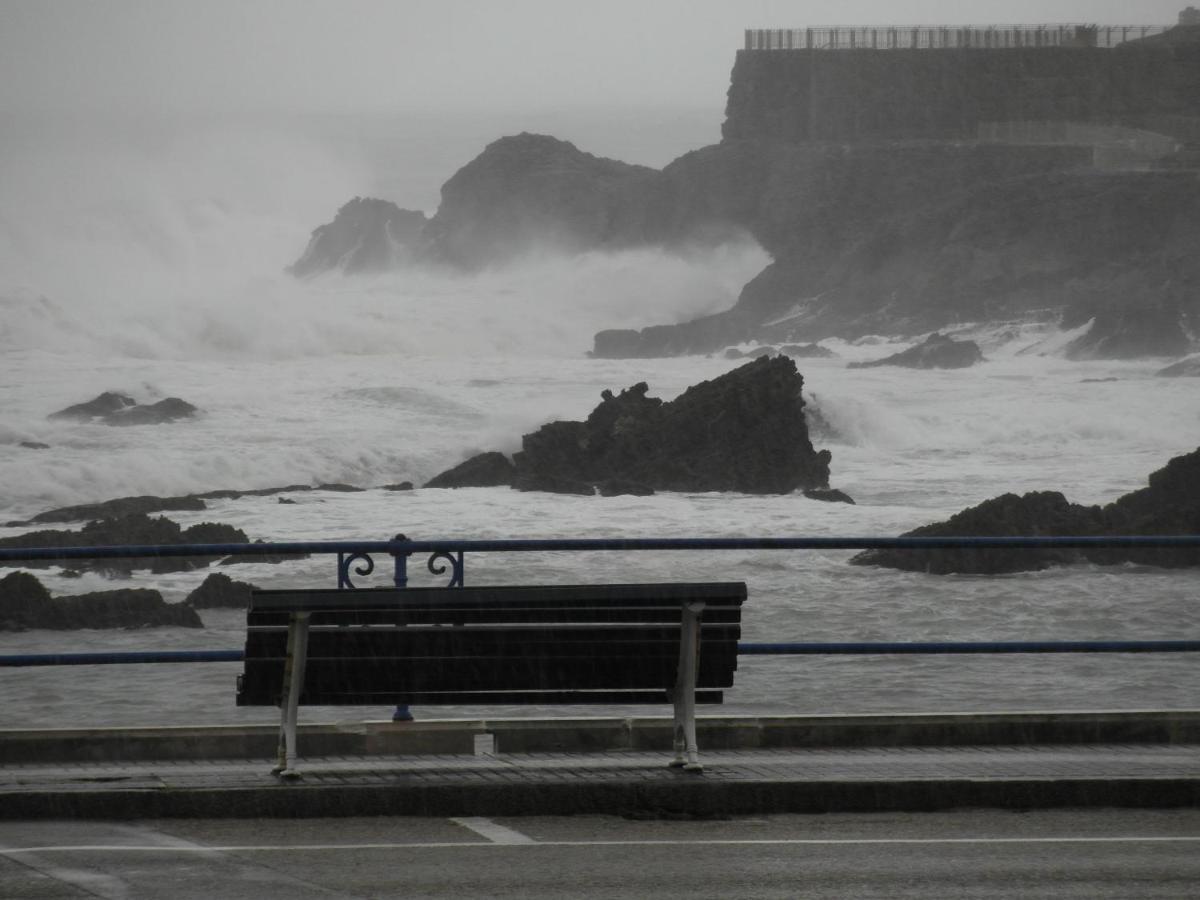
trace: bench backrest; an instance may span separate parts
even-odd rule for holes
[[[248,614],[245,672],[239,682],[238,705],[278,705],[281,696],[289,624],[296,614],[308,618],[307,662],[299,702],[310,705],[473,704],[662,702],[675,682],[679,657],[683,603],[701,601],[698,688],[730,687],[736,667],[741,605],[747,595],[745,583],[667,584],[331,590],[278,590],[254,592]],[[699,701],[719,702],[721,692],[710,690],[696,694]]]

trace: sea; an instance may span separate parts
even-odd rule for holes
[[[0,522],[20,521],[49,508],[127,496],[341,482],[367,488],[359,493],[308,492],[213,501],[201,512],[167,514],[182,525],[225,521],[264,541],[474,538],[891,536],[1006,492],[1057,490],[1078,503],[1106,503],[1145,484],[1148,473],[1200,445],[1200,394],[1192,380],[1156,377],[1166,360],[1068,362],[1062,350],[1072,336],[1046,321],[960,322],[954,333],[980,341],[987,361],[959,372],[846,367],[904,349],[921,336],[884,335],[822,342],[835,357],[799,360],[817,445],[832,451],[832,484],[853,496],[854,506],[783,496],[668,492],[649,497],[582,497],[488,489],[420,489],[431,476],[481,450],[519,450],[520,436],[553,419],[584,419],[603,392],[643,382],[664,400],[743,363],[722,354],[645,360],[589,359],[594,331],[683,321],[728,307],[770,257],[749,238],[706,251],[536,254],[472,274],[416,268],[353,278],[333,273],[302,282],[284,273],[317,227],[353,196],[383,196],[407,207],[436,211],[439,186],[494,138],[522,131],[553,133],[592,153],[654,166],[719,139],[720,109],[352,116],[268,115],[6,116],[0,126]],[[468,554],[467,584],[745,580],[744,641],[1200,639],[1196,574],[1145,567],[1078,565],[1004,576],[939,576],[849,565],[844,550]],[[722,712],[749,715],[974,711],[1194,708],[1200,693],[1200,668],[1191,654],[931,657],[744,657]],[[233,705],[237,663],[0,668],[0,728],[269,723],[278,713]],[[238,610],[204,610],[204,628],[0,632],[0,655],[103,650],[240,649],[246,623]],[[195,419],[171,424],[120,428],[49,419],[50,413],[108,390],[146,402],[178,396],[202,410]],[[147,586],[180,603],[208,571],[114,578],[53,568],[35,572],[54,594]],[[242,564],[224,571],[262,587],[335,586],[334,561],[315,557],[276,565]],[[534,708],[417,708],[421,719],[562,714]],[[389,709],[313,708],[303,720],[349,722],[389,717]],[[413,559],[411,584],[445,583]],[[648,714],[638,708],[574,709],[575,714]],[[387,585],[387,563],[359,583]],[[419,487],[401,492],[382,488],[407,479]],[[25,533],[30,526],[4,525],[0,537]]]

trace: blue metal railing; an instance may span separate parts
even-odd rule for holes
[[[337,587],[350,590],[356,587],[349,575],[367,576],[374,571],[373,553],[394,557],[393,584],[404,587],[408,581],[407,559],[412,556],[428,553],[427,568],[432,574],[445,575],[449,566],[449,589],[464,586],[466,552],[559,552],[717,550],[861,550],[884,549],[932,550],[1041,549],[1200,549],[1200,535],[955,537],[638,538],[520,539],[468,540],[413,540],[399,534],[392,541],[334,541],[219,544],[139,545],[99,547],[0,548],[0,564],[24,561],[63,561],[79,559],[125,559],[155,557],[273,557],[310,554],[337,554]],[[1165,653],[1200,652],[1200,640],[921,642],[836,642],[738,643],[739,655],[905,655],[1049,653]],[[0,655],[0,667],[160,663],[235,662],[243,659],[241,650],[193,650]]]

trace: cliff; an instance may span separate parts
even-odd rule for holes
[[[1191,151],[1168,135],[1200,144],[1200,44],[1186,28],[1113,49],[1065,48],[911,51],[742,51],[735,62],[722,143],[685,154],[660,171],[596,157],[545,135],[522,134],[497,140],[444,184],[439,211],[412,240],[411,258],[473,269],[543,250],[569,253],[650,245],[670,248],[749,234],[772,256],[773,262],[745,286],[733,308],[690,322],[632,330],[615,327],[596,334],[592,356],[621,358],[707,353],[747,340],[778,344],[878,333],[918,335],[965,323],[1033,318],[1091,330],[1068,350],[1075,358],[1177,356],[1195,348],[1200,325],[1200,188]],[[1054,137],[1050,124],[1081,120],[1106,129],[1135,126],[1160,129],[1142,156],[1098,145],[1086,129]],[[975,141],[981,125],[1030,121],[1041,136]]]

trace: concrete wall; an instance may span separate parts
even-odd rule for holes
[[[1067,48],[888,50],[801,50],[739,51],[732,74],[723,133],[727,139],[766,138],[796,142],[926,138],[972,139],[983,122],[1058,120],[1138,126],[1149,116],[1200,116],[1200,45],[1130,45],[1113,49]]]

